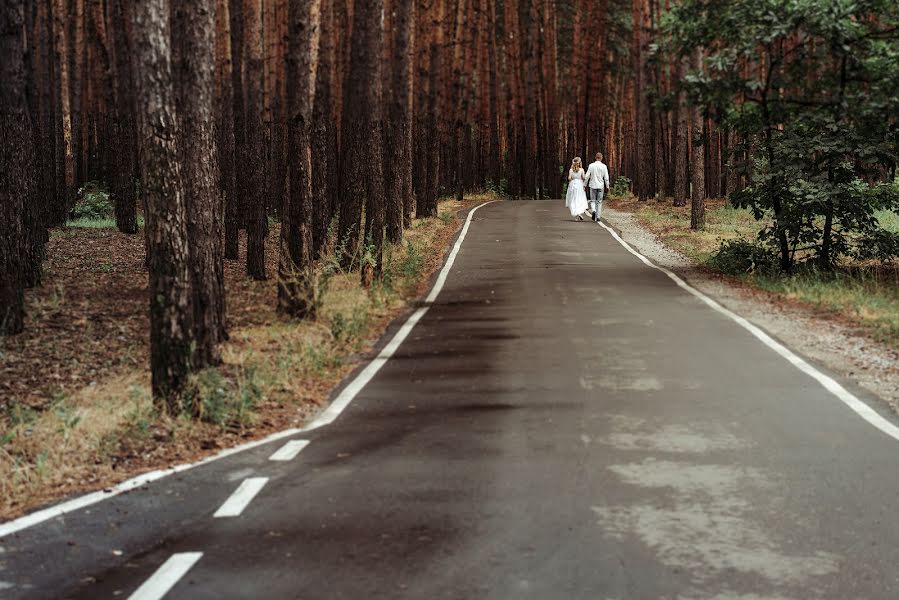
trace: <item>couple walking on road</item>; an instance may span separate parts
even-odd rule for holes
[[[596,153],[595,162],[590,164],[585,174],[580,157],[575,157],[569,170],[568,179],[569,183],[565,203],[569,209],[572,217],[579,221],[583,221],[583,213],[587,212],[589,207],[592,211],[592,217],[594,221],[599,222],[601,216],[603,196],[609,189],[609,179],[608,168],[602,161],[603,157],[602,153]],[[590,193],[590,199],[589,206],[584,186],[588,186]]]

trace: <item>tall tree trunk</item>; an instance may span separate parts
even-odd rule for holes
[[[226,198],[225,221],[225,257],[237,261],[239,252],[239,229],[245,225],[245,217],[249,186],[248,179],[243,169],[252,168],[247,151],[247,116],[243,75],[245,54],[243,4],[244,0],[228,0],[229,4],[232,92],[233,103],[233,124],[235,143],[235,181],[234,194]],[[242,166],[241,177],[237,177],[236,170],[238,165]]]
[[[689,141],[688,108],[686,102],[686,94],[680,82],[683,71],[683,63],[678,64],[676,79],[678,88],[675,109],[675,127],[676,131],[674,147],[675,158],[674,163],[675,175],[674,206],[685,206],[688,193],[688,161]]]
[[[697,105],[692,108],[691,120],[693,136],[691,163],[692,178],[691,183],[691,229],[698,230],[705,229],[705,207],[704,202],[706,194],[705,177],[705,166],[704,162],[706,141],[704,137],[704,119],[700,107]],[[701,70],[703,66],[703,54],[701,49],[697,48],[694,52],[693,59],[693,70]]]
[[[71,100],[71,87],[69,63],[69,40],[66,17],[67,9],[65,0],[54,0],[54,42],[57,88],[55,92],[58,98],[59,113],[58,134],[58,149],[59,171],[62,176],[62,180],[52,217],[52,225],[60,225],[65,223],[74,199],[75,187],[75,163]]]
[[[337,66],[336,59],[336,32],[334,12],[334,3],[340,0],[321,0],[318,67],[316,71],[315,94],[313,112],[312,137],[313,215],[313,258],[319,258],[327,241],[328,232],[336,206],[335,199],[336,191],[336,168],[338,164],[338,157],[335,97],[333,92],[334,72]]]
[[[141,189],[146,199],[147,250],[149,273],[151,374],[154,399],[170,414],[179,413],[179,397],[185,386],[192,364],[191,289],[190,285],[187,223],[184,192],[177,140],[179,135],[172,81],[168,0],[143,0],[133,4],[135,27],[135,64],[140,132]]]
[[[218,344],[226,338],[225,309],[223,226],[224,208],[217,184],[215,129],[213,102],[215,67],[215,0],[179,0],[174,6],[172,18],[172,38],[174,42],[173,64],[179,123],[179,136],[187,218],[193,315],[191,340],[194,344],[194,367],[201,368],[220,364],[221,356]]]
[[[47,25],[49,21],[46,14],[46,2],[25,5],[27,59],[26,64],[26,95],[31,124],[33,149],[32,168],[34,172],[33,191],[24,215],[25,238],[24,281],[26,287],[40,286],[42,275],[42,262],[45,255],[45,245],[49,240],[47,208],[47,200],[52,197],[53,184],[51,179],[52,165],[49,159],[52,154],[52,146],[50,142],[49,99],[50,79]]]
[[[384,0],[372,0],[354,6],[350,72],[345,91],[341,151],[341,188],[345,196],[340,207],[338,238],[344,248],[343,263],[348,268],[359,264],[358,256],[363,202],[365,202],[367,229],[373,236],[383,237],[383,181],[382,177],[380,108],[381,92],[380,62],[381,50],[381,17]],[[372,238],[371,242],[377,245],[377,240]]]
[[[440,161],[440,116],[439,112],[440,100],[440,78],[443,37],[443,23],[446,0],[436,0],[430,14],[430,28],[431,36],[429,49],[428,90],[426,101],[425,118],[421,128],[425,161],[421,167],[423,179],[422,192],[417,200],[416,213],[417,218],[437,217],[438,207],[438,191],[441,166]]]
[[[132,62],[133,48],[127,32],[123,2],[129,0],[109,0],[107,7],[110,16],[109,21],[113,37],[112,52],[112,91],[114,95],[112,105],[112,142],[115,152],[110,164],[112,173],[111,192],[117,227],[122,232],[128,234],[136,234],[138,230],[137,220],[135,180],[137,173],[137,165],[134,84]]]
[[[407,142],[412,113],[412,47],[415,6],[414,0],[393,0],[393,54],[391,62],[391,84],[387,93],[388,115],[384,149],[385,155],[385,191],[387,206],[387,240],[397,245],[402,242],[403,234],[405,206],[411,206],[411,199],[406,198],[407,182],[411,175],[411,161],[407,151]]]
[[[238,257],[238,239],[239,223],[237,207],[238,198],[235,153],[236,149],[235,132],[236,121],[235,114],[235,105],[234,70],[229,0],[217,0],[215,49],[216,57],[216,75],[214,79],[217,88],[215,96],[216,114],[217,153],[219,186],[224,207],[224,257],[235,261]]]
[[[262,0],[244,0],[244,45],[246,100],[246,150],[247,186],[244,197],[247,223],[247,255],[246,266],[247,274],[257,280],[266,280],[265,243],[268,231],[266,192],[266,178],[265,125],[263,121],[263,67]]]
[[[23,37],[25,22],[24,0],[9,0],[0,11],[0,82],[0,130],[5,138],[0,146],[0,335],[16,334],[24,329],[24,282],[25,261],[28,253],[25,213],[34,193],[33,150],[33,135],[26,97],[26,64]]]
[[[280,242],[278,290],[278,310],[298,318],[315,318],[315,294],[312,267],[312,236],[313,216],[312,163],[310,134],[315,88],[321,0],[290,0],[288,5],[289,41],[287,61],[288,135],[290,169],[289,195],[285,199],[282,215]]]

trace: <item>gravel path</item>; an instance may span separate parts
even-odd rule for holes
[[[856,331],[852,328],[799,306],[785,304],[766,292],[744,288],[695,267],[686,257],[664,246],[656,236],[641,226],[631,213],[606,208],[603,212],[604,219],[621,232],[623,238],[655,263],[675,271],[695,287],[730,309],[747,318],[794,349],[836,373],[878,396],[899,414],[899,352]]]

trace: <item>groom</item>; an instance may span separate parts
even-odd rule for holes
[[[602,161],[603,157],[603,153],[597,153],[595,157],[595,162],[590,164],[586,173],[585,178],[587,184],[589,188],[589,194],[590,204],[593,211],[593,220],[599,223],[601,215],[603,196],[609,189],[609,179],[608,168]]]

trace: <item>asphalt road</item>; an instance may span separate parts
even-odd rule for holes
[[[492,203],[477,212],[441,294],[394,355],[334,423],[299,438],[309,442],[293,460],[269,461],[283,441],[226,458],[0,539],[0,598],[127,598],[150,579],[174,573],[167,599],[246,598],[361,599],[371,598],[811,599],[899,599],[899,441],[874,427],[819,384],[738,325],[643,264],[596,224],[572,222],[560,202]],[[267,478],[237,517],[214,517],[238,486]],[[847,390],[877,409],[879,402],[843,381]]]

